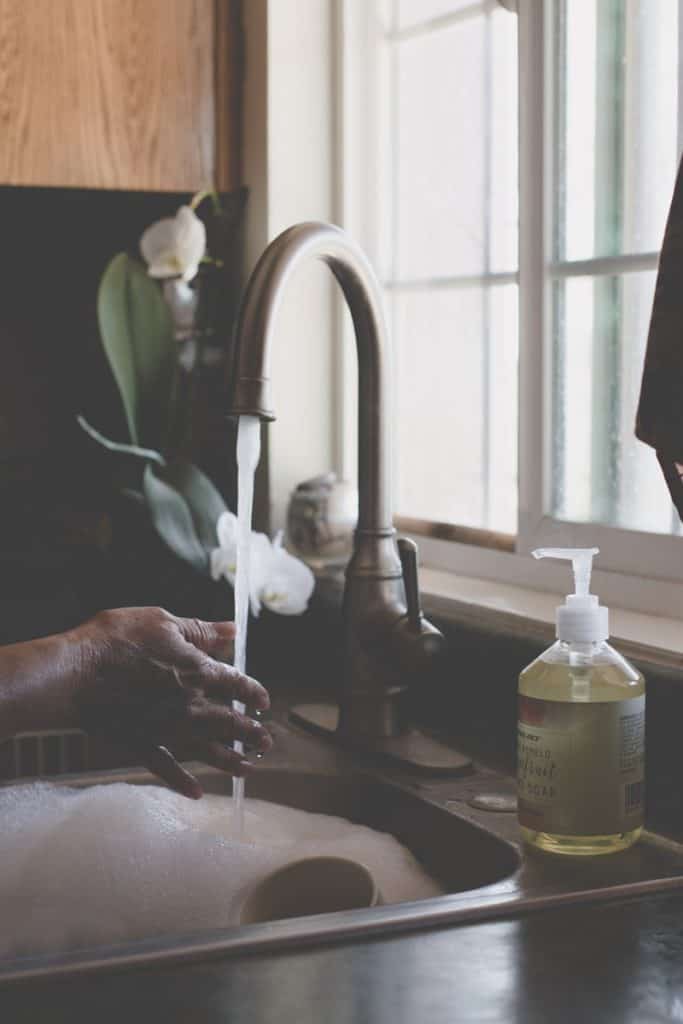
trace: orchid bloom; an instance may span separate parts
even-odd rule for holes
[[[315,579],[311,570],[304,562],[287,552],[282,543],[282,531],[280,531],[273,541],[269,570],[261,596],[262,603],[273,612],[286,615],[299,615],[305,611],[314,588]]]
[[[315,577],[307,565],[287,552],[282,544],[282,533],[278,534],[272,544],[265,534],[252,532],[250,539],[250,605],[252,613],[255,617],[259,615],[262,605],[279,614],[294,615],[302,614],[306,609],[315,585]],[[214,580],[224,577],[234,586],[236,574],[237,550],[237,517],[227,510],[218,520],[217,527],[219,546],[211,552],[211,573]]]
[[[140,240],[140,249],[148,267],[148,272],[151,277],[164,279],[180,277],[185,283],[195,278],[206,249],[206,227],[189,206],[180,206],[174,218],[163,218],[146,229]]]

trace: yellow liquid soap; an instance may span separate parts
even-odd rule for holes
[[[606,642],[570,643],[558,641],[522,672],[519,681],[518,775],[519,791],[519,820],[524,842],[545,852],[575,855],[596,855],[621,851],[632,845],[640,836],[643,822],[644,714],[645,679]]]

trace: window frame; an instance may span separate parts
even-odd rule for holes
[[[554,178],[551,119],[553,115],[552,78],[546,69],[552,30],[552,0],[519,0],[520,137],[520,360],[519,510],[517,551],[527,554],[537,546],[599,546],[601,567],[612,572],[683,582],[683,546],[679,536],[624,529],[595,522],[583,523],[564,520],[549,515],[551,476],[552,358],[551,291],[554,280],[600,269],[604,273],[656,269],[659,253],[554,263],[551,243],[553,219],[552,192]]]
[[[659,253],[580,261],[554,266],[550,244],[552,219],[551,80],[547,66],[551,27],[551,0],[518,0],[519,94],[519,262],[518,531],[516,537],[468,527],[397,517],[396,526],[417,538],[424,564],[482,578],[565,592],[565,570],[531,560],[530,553],[537,546],[596,546],[601,549],[594,585],[605,601],[624,608],[683,618],[683,538],[591,523],[565,521],[548,516],[550,485],[552,335],[549,304],[553,279],[599,268],[604,272],[654,268]],[[371,55],[378,42],[373,38],[372,3],[340,0],[337,10],[337,75],[339,102],[337,125],[339,220],[367,250],[373,262],[378,263],[378,233],[368,216],[359,154],[370,152],[366,143],[377,134],[377,95],[379,72],[372,75]],[[345,476],[354,476],[352,413],[354,369],[347,328],[340,330],[337,390],[339,468]],[[682,105],[679,100],[679,143]]]

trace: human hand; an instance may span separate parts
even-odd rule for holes
[[[258,712],[269,708],[268,692],[257,682],[219,659],[231,657],[235,630],[233,622],[214,623],[176,617],[161,608],[122,608],[103,612],[78,629],[83,653],[82,684],[78,686],[74,700],[78,725],[90,733],[99,734],[129,749],[142,763],[175,790],[196,800],[203,794],[198,780],[176,760],[170,749],[179,744],[193,758],[236,775],[244,775],[252,765],[245,757],[225,745],[237,739],[263,753],[272,747],[272,739],[262,724],[234,710],[229,704],[234,698]]]

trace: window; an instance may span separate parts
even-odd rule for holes
[[[395,360],[396,508],[417,532],[457,538],[475,528],[484,540],[523,554],[539,543],[600,545],[602,568],[683,581],[681,531],[653,452],[635,439],[633,429],[659,251],[680,152],[678,6],[676,0],[353,0],[344,0],[344,221],[368,249],[385,287]]]

